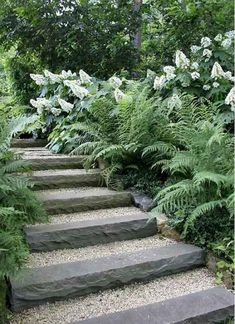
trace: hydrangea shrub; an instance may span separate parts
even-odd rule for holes
[[[221,107],[222,111],[226,111],[226,105],[230,106],[231,110],[235,112],[235,88],[231,86],[234,84],[235,78],[232,73],[233,65],[233,52],[235,32],[230,30],[223,35],[219,34],[212,40],[208,37],[203,37],[201,40],[200,45],[191,45],[191,57],[187,57],[181,50],[177,50],[175,54],[174,66],[167,66],[163,67],[163,74],[155,77],[153,88],[165,97],[170,96],[173,92],[175,94],[184,92],[191,93],[199,97],[205,97],[214,102],[218,102]]]

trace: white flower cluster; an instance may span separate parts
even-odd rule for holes
[[[37,108],[37,113],[40,114],[44,111],[45,107],[46,109],[50,109],[52,108],[52,104],[51,104],[50,100],[49,100],[45,98],[37,98],[36,100],[32,99],[31,98],[30,103],[33,107]]]
[[[119,88],[122,84],[122,80],[119,78],[115,76],[114,76],[112,77],[111,77],[108,81],[113,88]]]
[[[85,71],[81,70],[80,69],[79,74],[81,82],[81,84],[90,84],[92,83],[91,79],[92,81],[92,77],[89,76]]]
[[[72,73],[71,70],[65,71],[66,70],[62,70],[61,74],[61,78],[64,80],[71,78],[73,78],[77,76],[77,75],[76,73]]]
[[[44,70],[44,74],[46,78],[48,78],[50,83],[53,84],[60,83],[61,81],[61,76],[57,74],[55,74],[47,70]]]
[[[74,104],[72,104],[60,98],[58,100],[59,105],[61,106],[62,110],[68,113],[71,112],[74,106]]]
[[[231,105],[231,110],[235,112],[235,86],[233,86],[233,87],[228,94],[225,100],[225,104],[227,105]]]
[[[182,51],[178,50],[176,52],[175,62],[177,67],[180,68],[185,69],[190,66],[190,61]]]
[[[114,92],[114,96],[117,103],[121,101],[125,96],[125,95],[120,89],[116,88]]]
[[[176,70],[175,67],[171,66],[165,66],[163,69],[164,73],[165,71],[166,76],[166,80],[169,81],[175,78],[176,77],[175,70]]]
[[[37,85],[45,85],[47,84],[47,80],[43,75],[37,74],[30,74],[31,79],[33,79]]]
[[[88,96],[89,92],[85,87],[80,86],[80,81],[78,80],[65,80],[64,83],[64,85],[68,86],[71,90],[75,96],[82,100],[87,96]]]

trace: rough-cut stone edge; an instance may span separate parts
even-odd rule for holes
[[[63,263],[46,267],[28,269],[17,278],[11,278],[11,292],[10,299],[13,310],[17,311],[25,308],[29,308],[37,305],[73,297],[85,295],[99,291],[127,284],[138,281],[146,281],[154,278],[189,270],[205,264],[205,256],[203,250],[195,246],[178,243],[170,246],[138,251],[133,253],[129,253],[78,262]]]
[[[217,323],[225,320],[234,315],[234,302],[232,293],[221,287],[216,287],[210,289],[170,299],[160,302],[140,307],[93,318],[71,323],[72,324],[144,324],[142,323],[151,324],[204,324]]]
[[[88,173],[84,170],[84,173],[76,174],[59,174],[53,175],[53,172],[50,176],[50,174],[42,175],[31,175],[30,178],[34,186],[33,187],[34,190],[47,189],[64,188],[68,188],[88,186],[101,186],[102,184],[102,178],[100,172]]]
[[[47,145],[47,140],[45,139],[13,139],[12,144],[12,145],[10,146],[19,148],[34,147],[43,147]]]
[[[38,170],[57,169],[83,169],[83,167],[84,159],[80,157],[69,157],[71,156],[66,157],[62,157],[58,156],[59,157],[48,158],[50,157],[36,158],[30,158],[25,160],[27,161],[31,164],[32,170]]]
[[[156,226],[154,226],[155,220],[154,218],[151,222],[147,222],[148,219],[146,215],[136,215],[132,214],[124,218],[123,216],[103,219],[91,220],[63,224],[41,225],[30,227],[26,227],[24,230],[27,242],[31,251],[34,252],[50,251],[68,248],[78,248],[100,244],[105,244],[117,241],[130,240],[132,239],[148,237],[156,234]]]
[[[52,215],[64,213],[71,213],[79,211],[84,211],[100,209],[105,208],[109,208],[129,206],[131,205],[131,195],[127,192],[114,192],[114,194],[106,194],[90,196],[73,197],[66,199],[53,199],[46,201],[42,201],[48,213]]]

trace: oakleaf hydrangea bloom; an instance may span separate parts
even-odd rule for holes
[[[165,66],[163,69],[163,70],[166,74],[166,80],[170,81],[171,80],[175,78],[176,76],[175,71],[175,67],[171,66]]]
[[[203,90],[208,91],[212,88],[211,87],[210,85],[204,85],[203,88]]]
[[[161,90],[163,87],[166,81],[167,81],[165,75],[163,75],[159,77],[157,76],[155,77],[154,84],[154,89],[157,90]]]
[[[225,36],[229,38],[234,38],[235,36],[235,30],[231,30],[231,31],[225,33]]]
[[[216,35],[217,36],[213,39],[216,40],[214,41],[221,42],[223,38],[222,34],[220,34]]]
[[[206,61],[207,61],[211,58],[212,54],[212,51],[208,49],[204,49],[203,52],[202,56],[203,55],[205,58],[206,56]]]
[[[214,88],[216,88],[220,86],[221,85],[217,82],[213,82],[213,84],[212,84]]]
[[[230,48],[232,44],[232,39],[231,38],[227,38],[223,40],[221,44],[223,48],[224,47],[226,49]]]
[[[92,78],[92,77],[89,76],[85,71],[81,70],[80,69],[79,74],[81,81],[82,84],[86,84],[93,83],[91,82]]]
[[[197,62],[193,62],[191,65],[191,68],[194,70],[198,70],[199,68],[199,64]]]
[[[73,110],[74,105],[60,98],[59,97],[58,102],[60,105],[63,111],[67,112],[67,113],[71,112],[72,108]]]
[[[201,47],[196,45],[192,45],[190,49],[193,54],[194,52],[194,54],[198,52],[201,48]]]
[[[33,79],[37,85],[45,85],[47,84],[47,80],[46,79],[43,75],[37,74],[30,74],[31,79]]]
[[[176,55],[175,62],[177,67],[179,68],[183,68],[183,69],[187,68],[190,64],[190,61],[189,60],[183,52],[179,50],[176,51]]]
[[[235,111],[235,85],[230,91],[227,96],[225,100],[225,104],[227,105],[231,105],[231,110],[234,111]]]
[[[116,102],[120,102],[125,96],[125,95],[120,89],[116,88],[114,92],[114,95]]]
[[[79,81],[75,80],[65,80],[64,83],[66,85],[70,88],[74,95],[81,99],[81,101],[84,97],[88,96],[89,92],[86,88],[82,87],[79,85]]]
[[[54,108],[54,106],[51,110],[51,113],[55,116],[59,116],[61,114],[62,110],[60,109]]]
[[[30,103],[33,107],[37,108],[38,115],[39,114],[41,114],[45,108],[49,108],[48,109],[52,108],[51,102],[45,98],[37,98],[36,100],[32,99],[31,98]]]
[[[193,80],[195,80],[199,78],[200,78],[200,73],[199,73],[195,71],[191,73],[191,76]]]
[[[61,82],[61,78],[60,75],[49,72],[51,71],[45,70],[44,71],[45,78],[46,76],[50,81],[52,84],[58,83]]]
[[[61,75],[62,79],[66,79],[72,77],[76,77],[77,76],[75,72],[73,73],[72,74],[71,70],[65,71],[66,70],[62,70]]]
[[[225,74],[221,66],[218,62],[215,62],[212,68],[211,75],[212,78],[214,79],[221,78],[225,76]]]
[[[235,82],[235,77],[231,75],[233,74],[229,71],[227,71],[226,73],[225,71],[224,77],[228,80],[232,82]]]
[[[113,88],[119,88],[122,84],[122,80],[115,76],[111,77],[108,81]]]
[[[208,37],[203,37],[201,40],[201,46],[204,48],[206,48],[210,46],[211,44],[211,39]]]

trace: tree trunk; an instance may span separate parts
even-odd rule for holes
[[[133,44],[136,49],[140,50],[141,46],[141,26],[139,26],[138,30],[136,32],[133,36]],[[134,14],[138,14],[141,8],[142,2],[142,0],[133,0],[133,10]]]
[[[6,322],[6,284],[4,280],[0,280],[0,324],[5,324]]]

